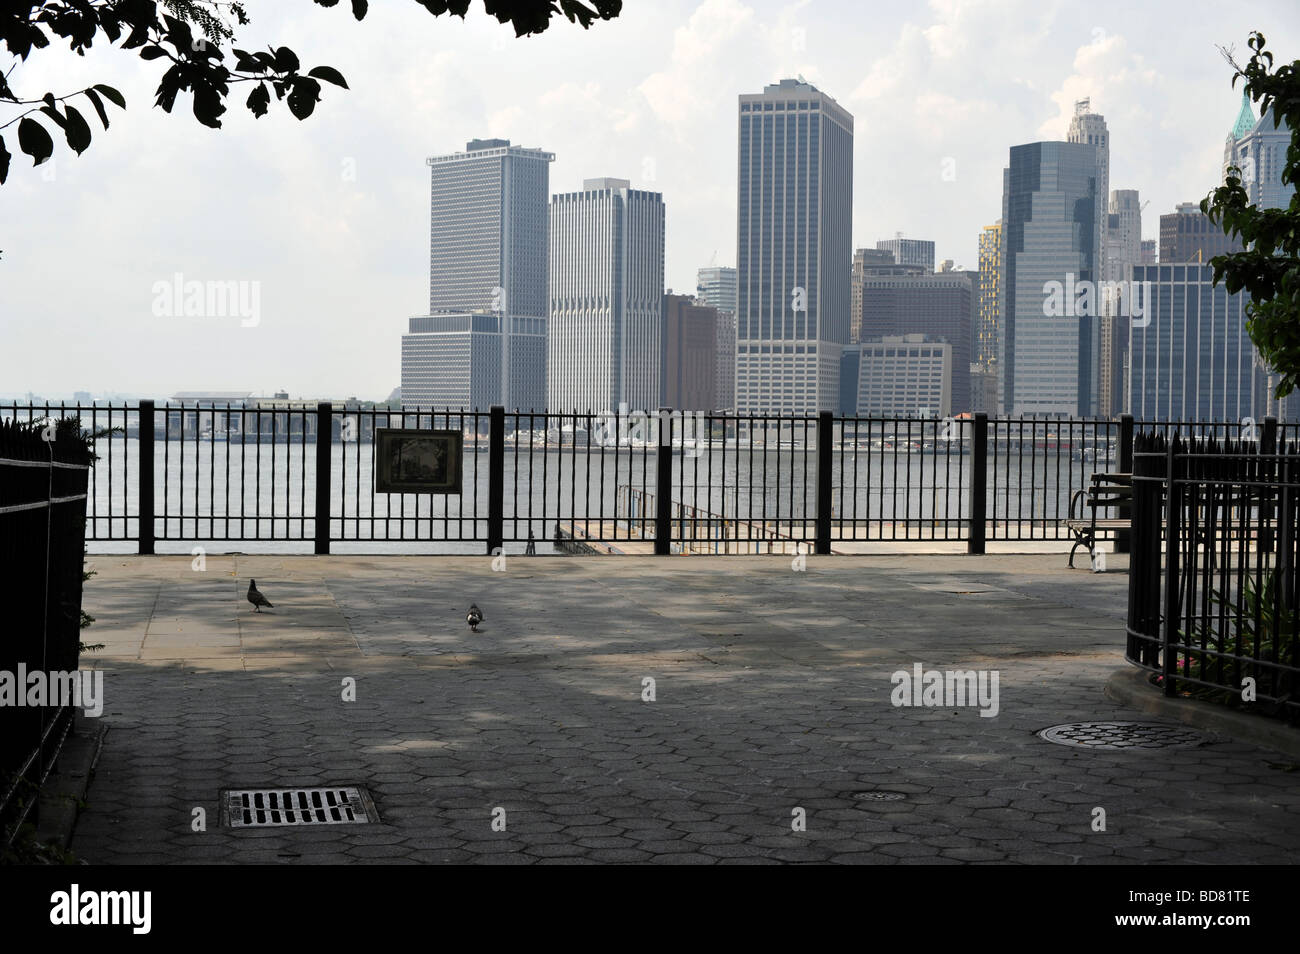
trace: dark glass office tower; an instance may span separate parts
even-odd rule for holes
[[[1130,377],[1129,408],[1136,419],[1147,421],[1239,421],[1248,416],[1260,424],[1266,416],[1280,412],[1268,402],[1272,381],[1246,331],[1245,306],[1249,298],[1243,293],[1229,294],[1224,285],[1214,286],[1209,264],[1163,264],[1133,267],[1134,281],[1144,284],[1144,315],[1131,321],[1129,333]]]
[[[1000,362],[1003,406],[1009,413],[1090,416],[1097,413],[1100,329],[1100,305],[1095,294],[1082,303],[1085,314],[1049,315],[1049,283],[1060,282],[1063,288],[1077,288],[1080,282],[1097,283],[1100,248],[1097,195],[1099,162],[1096,145],[1086,143],[1041,142],[1011,147],[1009,167],[1004,170],[1002,249],[1005,279],[1001,293]],[[1071,312],[1077,312],[1074,301],[1067,297]]]

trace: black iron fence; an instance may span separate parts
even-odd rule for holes
[[[134,405],[0,405],[0,415],[32,420],[80,414],[87,427],[121,429],[104,440],[90,486],[87,538],[99,544],[146,553],[214,541],[254,543],[254,548],[327,553],[332,549],[521,549],[530,542],[621,552],[847,552],[873,541],[965,541],[970,552],[983,553],[987,541],[1066,540],[1070,498],[1098,471],[1131,470],[1133,421],[958,418],[922,419],[657,413],[547,413],[318,405],[261,407],[157,405],[147,401]],[[461,494],[386,494],[375,491],[375,431],[383,427],[449,429],[464,435]],[[1184,436],[1277,437],[1276,422],[1161,425]]]
[[[4,632],[0,645],[0,741],[0,828],[7,842],[31,814],[39,790],[73,721],[70,698],[55,692],[68,684],[62,674],[77,672],[79,659],[83,550],[90,455],[73,419],[46,428],[31,428],[12,421],[0,422],[0,574],[5,591]]]
[[[1167,695],[1190,695],[1300,718],[1300,638],[1300,594],[1297,590],[1296,564],[1300,551],[1300,453],[1293,444],[1275,445],[1276,430],[1270,426],[1270,439],[1257,443],[1188,439],[1156,433],[1139,435],[1135,442],[1134,497],[1127,658],[1148,671]]]

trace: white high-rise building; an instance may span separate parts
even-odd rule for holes
[[[585,180],[582,191],[553,195],[550,214],[550,263],[547,376],[547,408],[552,411],[611,411],[625,402],[631,410],[655,411],[660,402],[665,211],[661,193],[632,189],[628,179],[599,178]]]
[[[1296,184],[1282,184],[1281,177],[1292,135],[1285,121],[1274,127],[1274,114],[1272,110],[1256,121],[1248,95],[1244,91],[1242,105],[1234,126],[1226,140],[1223,167],[1223,180],[1226,181],[1228,169],[1234,166],[1240,169],[1243,187],[1248,195],[1249,204],[1262,209],[1286,208],[1295,192]]]
[[[853,117],[834,100],[803,80],[785,79],[759,93],[739,97],[739,149],[737,259],[738,285],[737,318],[736,406],[740,414],[806,414],[838,409],[841,353],[849,340],[851,241]]]
[[[735,313],[737,296],[737,273],[735,267],[713,266],[698,268],[697,292],[696,296],[701,302],[725,312]]]
[[[1107,244],[1106,236],[1109,192],[1109,140],[1108,129],[1103,115],[1091,112],[1090,97],[1074,102],[1075,111],[1068,130],[1066,141],[1072,143],[1086,143],[1097,147],[1096,213],[1093,220],[1098,223],[1099,257],[1097,264],[1099,275],[1106,275],[1105,259]]]
[[[1102,305],[1098,412],[1101,417],[1111,417],[1125,412],[1128,317],[1122,313],[1122,300],[1114,283],[1127,282],[1131,275],[1131,268],[1142,263],[1141,208],[1138,190],[1111,190],[1102,254],[1104,290]]]
[[[513,146],[505,139],[474,139],[462,151],[427,158],[430,174],[430,290],[428,315],[413,317],[402,340],[402,399],[406,405],[484,407],[499,403],[509,408],[541,409],[545,399],[544,334],[546,310],[547,205],[549,194],[549,165],[555,155],[542,150]]]

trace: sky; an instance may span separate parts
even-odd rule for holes
[[[551,192],[572,191],[586,178],[611,175],[663,194],[666,210],[666,286],[693,292],[698,266],[735,264],[737,97],[785,77],[803,76],[854,115],[853,243],[864,248],[897,234],[936,241],[936,259],[975,269],[979,231],[1000,217],[1002,174],[1012,144],[1064,139],[1075,100],[1088,97],[1111,131],[1110,187],[1139,189],[1145,238],[1157,238],[1159,216],[1217,186],[1224,141],[1241,104],[1217,45],[1233,46],[1242,61],[1251,30],[1262,31],[1280,63],[1300,59],[1300,7],[1292,0],[1062,3],[1049,0],[933,1],[907,4],[854,0],[626,0],[620,18],[583,29],[559,19],[541,36],[518,39],[475,4],[466,20],[433,17],[410,0],[382,0],[357,24],[345,3],[327,10],[305,0],[252,3],[237,45],[248,50],[287,44],[304,66],[333,65],[348,79],[349,91],[326,85],[314,115],[301,123],[280,103],[258,120],[242,106],[247,87],[237,87],[220,131],[198,125],[182,92],[171,115],[151,105],[162,66],[100,43],[83,59],[56,44],[13,69],[9,83],[23,99],[108,82],[126,95],[126,112],[109,105],[111,128],[104,132],[86,104],[95,140],[80,158],[59,141],[53,161],[34,168],[5,129],[14,163],[0,198],[0,396],[71,397],[72,393],[164,398],[180,390],[286,391],[295,397],[384,399],[400,382],[400,338],[410,317],[428,309],[428,179],[425,157],[461,150],[471,138],[495,137],[553,152]],[[186,315],[185,282],[236,283],[224,316]],[[15,114],[0,106],[0,126]]]

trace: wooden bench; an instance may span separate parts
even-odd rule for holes
[[[1092,473],[1089,488],[1077,490],[1071,500],[1066,525],[1074,536],[1075,541],[1070,552],[1068,565],[1072,568],[1075,551],[1082,546],[1092,553],[1095,549],[1099,532],[1130,530],[1132,525],[1131,517],[1099,517],[1098,512],[1110,508],[1129,507],[1132,502],[1133,492],[1132,473]]]

